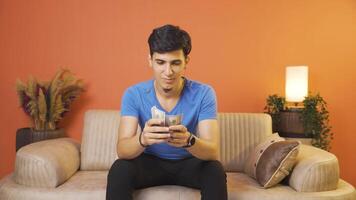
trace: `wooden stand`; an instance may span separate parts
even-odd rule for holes
[[[65,133],[63,129],[51,130],[37,131],[30,128],[21,128],[17,130],[16,135],[16,151],[22,147],[29,144],[43,140],[50,139],[58,138],[66,136],[65,135]]]
[[[303,124],[301,120],[301,117],[302,113],[301,109],[292,109],[294,110],[289,110],[280,112],[280,122],[278,126],[278,132],[281,137],[283,137],[287,140],[297,140],[304,144],[310,145],[312,140],[311,137],[307,137],[305,134]]]

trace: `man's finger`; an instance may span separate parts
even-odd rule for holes
[[[174,144],[179,144],[182,145],[187,143],[183,140],[171,139],[167,141]]]
[[[170,134],[168,133],[153,133],[147,132],[149,133],[145,133],[145,136],[150,139],[166,139],[170,138]]]
[[[187,130],[185,126],[181,125],[173,125],[175,126],[170,126],[169,129],[171,131],[186,132]]]
[[[186,133],[176,132],[172,132],[171,135],[172,138],[184,139],[187,138]]]
[[[163,126],[163,120],[161,119],[151,119],[147,121],[147,125],[150,126]]]
[[[147,128],[148,132],[164,133],[169,133],[169,128],[167,127],[153,126],[154,127],[150,127],[148,130]]]

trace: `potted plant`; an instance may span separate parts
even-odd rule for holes
[[[266,113],[270,114],[272,118],[273,131],[278,133],[284,137],[311,138],[311,144],[322,149],[329,151],[331,147],[330,142],[333,138],[333,134],[331,131],[331,126],[329,126],[329,113],[327,110],[327,104],[324,100],[319,94],[313,95],[311,94],[303,100],[303,108],[294,109],[288,108],[284,97],[275,94],[273,95],[269,95],[266,100],[266,105],[264,109]]]
[[[280,116],[280,112],[284,110],[286,102],[284,97],[279,96],[276,94],[275,94],[268,96],[268,98],[266,100],[266,105],[264,109],[266,112],[267,113],[271,115],[272,119],[272,128],[273,132],[278,132],[279,128],[280,120],[281,120]]]
[[[64,130],[58,127],[60,120],[64,117],[65,113],[69,111],[71,102],[78,97],[84,90],[82,79],[78,79],[67,69],[60,69],[51,81],[45,82],[41,82],[32,77],[31,76],[26,84],[19,80],[16,83],[16,88],[19,99],[20,105],[23,110],[31,119],[33,127],[29,128],[24,128],[18,129],[16,136],[16,151],[23,146],[33,142],[48,139],[62,137],[65,135]]]
[[[333,132],[331,132],[331,128],[332,128],[329,124],[329,113],[327,109],[327,104],[323,98],[318,94],[314,95],[310,95],[303,100],[304,108],[302,111],[302,116],[301,121],[302,121],[305,133],[307,136],[311,136],[313,138],[312,145],[328,151],[331,149],[330,143],[333,138]]]

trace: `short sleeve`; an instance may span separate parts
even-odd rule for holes
[[[128,88],[124,93],[122,98],[121,105],[121,116],[133,116],[138,118],[139,113],[137,103],[137,98],[135,93],[134,88]]]
[[[204,120],[207,119],[216,119],[217,117],[217,103],[215,91],[210,87],[208,87],[203,97],[200,111],[198,121]]]

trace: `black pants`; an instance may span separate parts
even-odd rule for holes
[[[163,159],[143,153],[135,159],[129,160],[119,159],[114,162],[109,172],[108,177],[106,195],[106,200],[133,200],[133,190],[160,185],[177,185],[200,189],[202,200],[227,200],[227,196],[226,175],[220,162],[216,161],[204,161],[194,157],[176,161]]]

